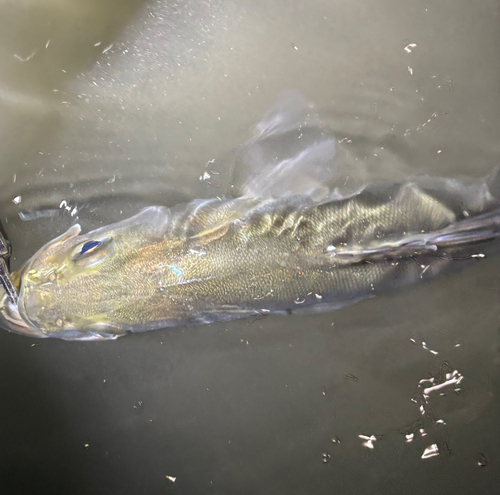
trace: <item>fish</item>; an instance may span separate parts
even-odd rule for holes
[[[150,206],[128,219],[82,234],[79,223],[45,245],[11,277],[20,297],[15,302],[4,292],[0,298],[0,325],[7,330],[34,337],[73,340],[111,340],[130,332],[140,332],[184,325],[196,325],[280,313],[286,314],[330,311],[434,277],[461,256],[478,257],[477,246],[500,237],[500,173],[497,169],[484,179],[449,179],[416,175],[405,180],[374,180],[344,191],[345,175],[335,164],[336,140],[321,124],[313,106],[295,92],[285,94],[255,128],[255,135],[237,152],[242,193],[234,197],[199,199],[172,207]]]

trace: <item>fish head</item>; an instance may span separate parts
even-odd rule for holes
[[[81,236],[81,226],[75,225],[62,235],[42,247],[23,268],[20,278],[19,313],[25,322],[49,337],[57,337],[70,340],[91,340],[115,338],[130,329],[126,327],[126,316],[119,315],[119,310],[132,306],[135,293],[127,283],[127,274],[133,278],[142,275],[134,270],[143,270],[144,263],[139,263],[147,254],[140,251],[158,241],[158,225],[151,216],[152,212],[147,209],[134,217]]]

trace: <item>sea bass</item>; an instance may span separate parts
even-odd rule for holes
[[[466,182],[422,177],[396,182],[376,181],[347,194],[325,187],[324,172],[329,166],[317,158],[334,153],[335,142],[321,130],[311,131],[293,154],[269,164],[262,160],[262,150],[270,147],[268,138],[306,132],[302,115],[287,119],[301,122],[300,128],[287,124],[281,107],[281,120],[276,110],[266,117],[258,138],[247,146],[245,156],[259,156],[258,174],[246,179],[244,195],[235,198],[198,200],[171,208],[151,206],[130,218],[82,235],[78,224],[43,247],[12,277],[19,292],[19,300],[13,303],[5,293],[0,302],[1,325],[9,330],[37,337],[56,337],[69,340],[113,339],[129,331],[138,332],[180,325],[208,323],[280,312],[317,311],[335,309],[433,276],[479,243],[500,236],[500,173],[496,172],[486,179]],[[304,180],[287,181],[305,171]]]

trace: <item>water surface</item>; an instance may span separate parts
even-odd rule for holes
[[[295,89],[314,102],[323,122],[337,138],[339,163],[365,166],[374,176],[392,178],[413,172],[442,176],[483,176],[498,164],[500,119],[498,46],[500,9],[497,2],[444,1],[434,5],[421,1],[308,2],[88,1],[56,0],[42,4],[25,1],[1,5],[0,54],[0,216],[14,249],[13,267],[19,266],[40,246],[79,220],[85,230],[125,218],[147,204],[165,204],[228,193],[234,164],[232,152],[252,136],[252,129],[285,89]],[[190,493],[406,493],[453,494],[467,490],[489,492],[499,483],[498,413],[500,300],[499,256],[469,261],[457,273],[391,296],[376,298],[338,312],[304,317],[278,317],[133,335],[110,343],[41,342],[1,332],[2,490],[8,493]]]

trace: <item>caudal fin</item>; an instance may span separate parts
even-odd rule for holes
[[[466,246],[472,246],[478,243],[492,240],[500,236],[500,207],[490,211],[473,217],[458,221],[440,230],[427,233],[420,233],[405,237],[396,241],[389,241],[380,243],[375,246],[353,247],[338,248],[329,254],[338,263],[344,263],[371,262],[383,259],[398,259],[415,255],[436,254],[442,251],[447,251],[464,248]]]

